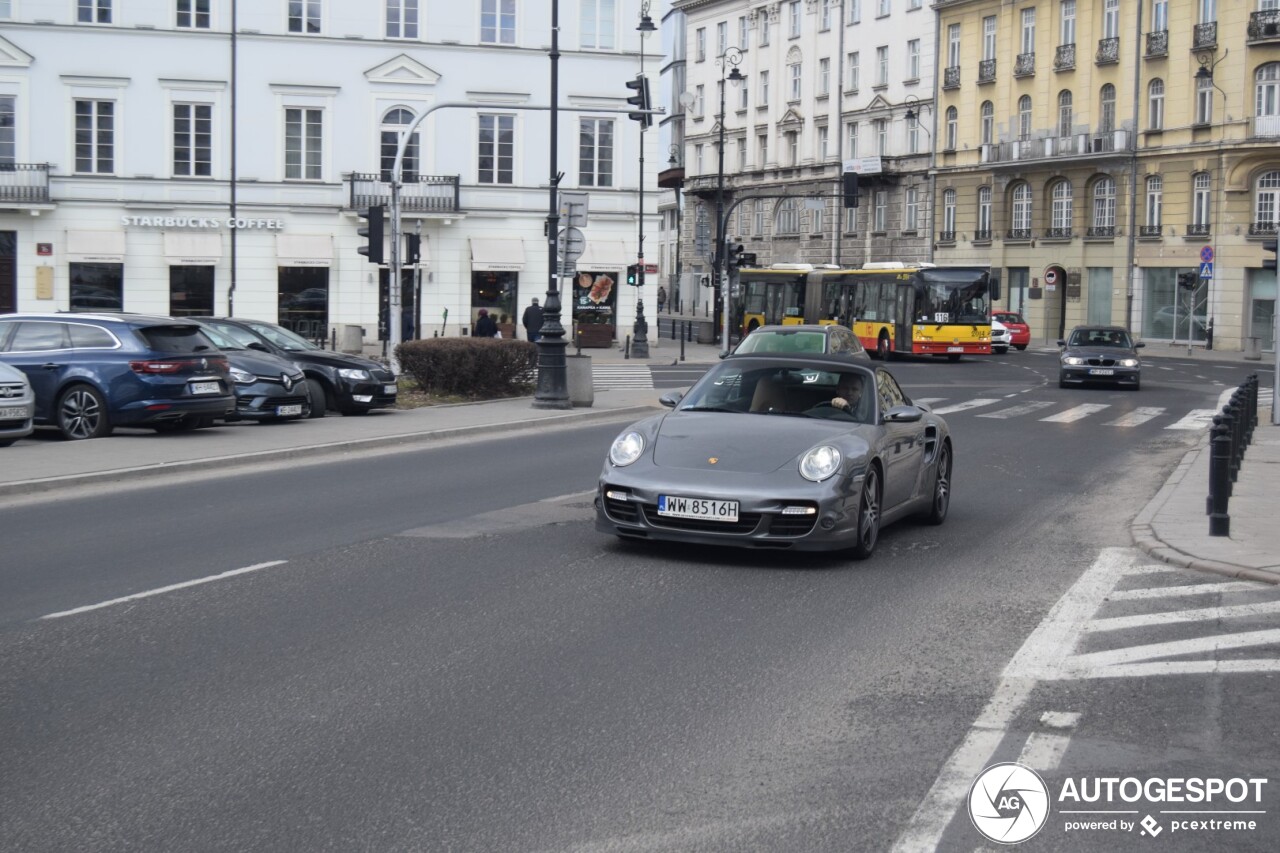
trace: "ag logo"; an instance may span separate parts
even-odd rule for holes
[[[968,800],[968,809],[971,820],[977,830],[989,840],[1004,844],[1015,844],[1031,838],[1044,826],[1049,816],[1050,802],[1047,788],[1041,777],[1033,770],[1019,763],[1007,762],[994,765],[984,770],[972,785]]]

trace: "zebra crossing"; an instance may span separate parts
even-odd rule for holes
[[[1162,427],[1166,430],[1183,431],[1197,431],[1210,429],[1214,417],[1221,409],[1192,409],[1180,415],[1175,414],[1162,407],[1138,407],[1128,410],[1109,404],[1090,403],[1062,408],[1063,403],[1051,401],[1023,401],[1000,408],[991,408],[1010,401],[1006,398],[977,398],[956,402],[944,397],[921,397],[914,400],[929,405],[933,412],[943,416],[970,411],[975,417],[1000,420],[1031,417],[1041,422],[1056,424],[1070,424],[1097,417],[1104,426],[1123,428],[1138,427],[1163,417],[1174,419]],[[1273,389],[1259,389],[1259,408],[1272,406]]]
[[[592,364],[592,375],[593,389],[596,391],[631,388],[638,389],[654,389],[652,373],[648,364]]]

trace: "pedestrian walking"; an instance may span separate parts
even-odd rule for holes
[[[522,324],[525,328],[528,341],[537,342],[541,336],[540,331],[543,324],[543,312],[536,297],[531,300],[531,305],[526,308],[522,316]]]
[[[487,309],[481,308],[478,312],[478,317],[473,330],[473,337],[491,338],[496,336],[499,330],[495,321],[489,314]]]
[[[663,310],[667,300],[667,295],[665,289],[665,287],[660,285],[657,292],[657,309],[660,314]]]

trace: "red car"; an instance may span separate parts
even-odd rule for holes
[[[1025,350],[1030,343],[1031,337],[1029,327],[1020,314],[1016,312],[998,310],[992,312],[992,319],[997,320],[1004,324],[1011,334],[1011,345],[1018,350]]]

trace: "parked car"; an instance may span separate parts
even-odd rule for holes
[[[1141,361],[1136,350],[1145,346],[1144,342],[1134,342],[1125,328],[1118,326],[1081,326],[1074,327],[1066,339],[1057,342],[1063,349],[1060,355],[1059,387],[1065,387],[1093,382],[1130,386],[1135,390],[1140,389]]]
[[[1160,336],[1174,338],[1186,338],[1188,327],[1188,312],[1180,308],[1176,309],[1172,306],[1163,306],[1156,311],[1152,318],[1151,336]],[[1207,315],[1200,313],[1191,315],[1193,338],[1204,338],[1207,327]]]
[[[1020,313],[1000,310],[1001,311],[993,311],[992,320],[1001,322],[1010,332],[1010,344],[1015,348],[1021,351],[1026,349],[1030,342],[1031,338],[1030,328]]]
[[[24,372],[0,361],[0,447],[7,447],[32,432],[35,407],[34,395],[30,384]]]
[[[685,394],[671,391],[660,400],[673,411],[651,416],[622,429],[606,454],[595,497],[597,530],[623,538],[795,550],[848,549],[855,558],[869,557],[875,549],[881,526],[915,514],[937,525],[946,519],[950,501],[953,452],[946,421],[910,400],[888,370],[829,355],[751,355],[729,358],[714,366]]]
[[[768,325],[757,327],[746,336],[734,351],[732,355],[761,354],[794,354],[805,353],[842,355],[869,362],[870,358],[859,340],[848,327],[833,324],[817,325]]]
[[[362,414],[372,409],[395,406],[397,397],[396,377],[389,368],[371,359],[323,349],[277,324],[256,320],[224,318],[199,318],[199,322],[220,332],[250,349],[279,356],[294,362],[305,374],[311,400],[311,417],[323,417],[327,409],[335,409],[345,415]]]
[[[234,411],[235,401],[227,360],[196,323],[183,319],[126,314],[113,315],[52,313],[0,315],[0,360],[24,371],[35,393],[35,423],[56,426],[67,440],[108,436],[116,426],[150,427],[160,432],[201,428]]]
[[[1000,321],[993,318],[991,322],[991,345],[993,353],[1002,354],[1006,353],[1011,343],[1011,334],[1008,328]]]
[[[256,420],[260,422],[279,421],[310,417],[311,407],[310,391],[305,375],[296,363],[272,354],[251,349],[210,326],[204,326],[205,333],[227,357],[236,397],[236,409],[226,420]]]

